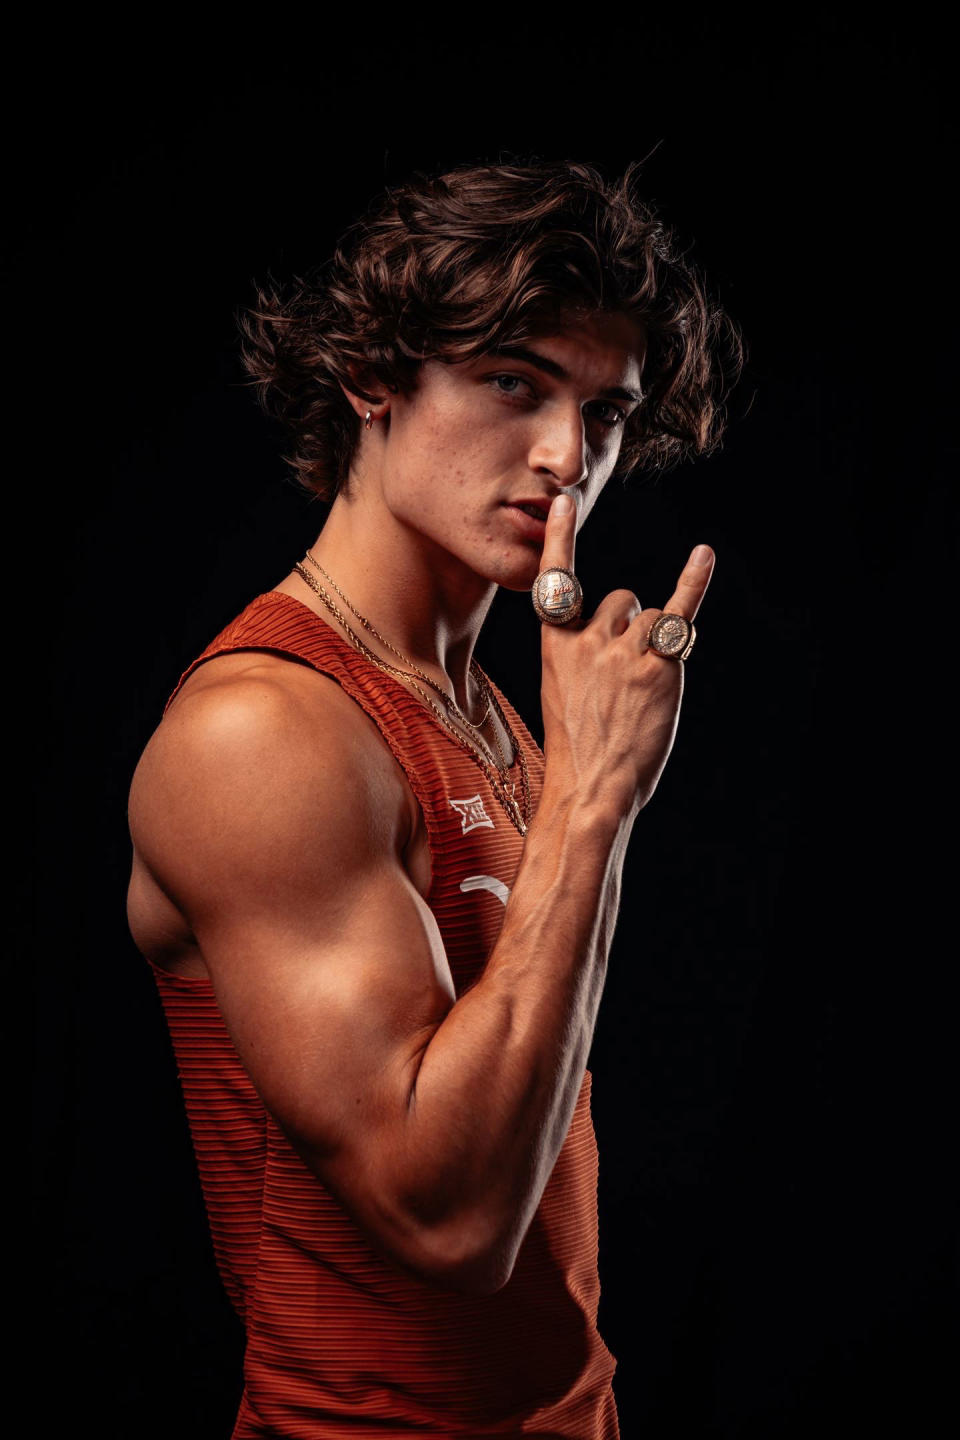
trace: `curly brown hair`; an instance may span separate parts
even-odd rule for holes
[[[594,165],[564,161],[529,164],[462,165],[435,177],[420,173],[383,193],[345,232],[331,259],[288,287],[256,288],[257,304],[237,313],[242,361],[265,411],[281,421],[293,438],[293,453],[284,456],[302,486],[329,502],[346,487],[362,424],[342,393],[341,384],[373,405],[381,397],[358,384],[411,394],[423,360],[466,361],[502,345],[521,342],[578,315],[621,310],[642,324],[648,341],[643,373],[644,398],[624,427],[617,472],[660,470],[716,448],[726,421],[723,402],[741,374],[745,347],[735,322],[708,295],[699,273],[679,253],[673,233],[635,192],[640,162],[632,162],[618,182],[608,183]]]

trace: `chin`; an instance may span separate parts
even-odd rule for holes
[[[499,582],[500,588],[517,593],[531,591],[538,574],[539,574],[539,567],[531,572],[529,579],[516,579],[509,581],[503,581]]]
[[[541,569],[541,554],[531,552],[529,559],[513,554],[505,555],[489,577],[493,581],[501,588],[515,592],[530,591]]]

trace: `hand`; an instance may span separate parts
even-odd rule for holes
[[[693,551],[668,602],[661,608],[642,609],[635,593],[617,589],[604,597],[591,618],[561,626],[542,624],[542,705],[548,782],[577,792],[582,800],[609,808],[616,819],[635,815],[650,800],[671,751],[677,727],[684,682],[684,664],[651,651],[646,642],[652,624],[664,610],[694,621],[712,573],[716,556],[707,545]],[[558,513],[556,497],[550,509],[540,570],[560,565],[573,571],[577,507]]]

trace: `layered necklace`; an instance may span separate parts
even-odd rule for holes
[[[293,567],[339,622],[355,647],[380,669],[403,679],[417,691],[460,745],[481,766],[506,813],[521,835],[525,835],[530,816],[530,785],[524,754],[485,675],[475,660],[471,660],[470,672],[486,702],[486,708],[479,722],[471,722],[441,686],[422,671],[414,662],[386,640],[352,604],[340,588],[308,550],[305,557],[336,592],[367,631],[410,669],[404,670],[390,664],[369,648],[350,626],[320,581],[299,561]],[[494,723],[491,729],[499,760],[494,756],[482,734],[482,727],[491,720],[491,706],[499,719],[519,760],[522,784],[522,809],[516,798],[516,784],[509,777],[509,767]],[[419,677],[440,696],[446,708],[446,715],[419,685],[415,677]],[[450,721],[451,714],[471,735],[465,735]]]

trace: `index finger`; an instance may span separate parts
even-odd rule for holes
[[[680,576],[675,591],[663,609],[664,613],[678,614],[692,622],[695,618],[713,572],[716,556],[709,545],[700,544],[692,552]]]
[[[573,570],[576,529],[576,506],[571,496],[563,493],[554,497],[548,512],[540,570],[558,567]]]

